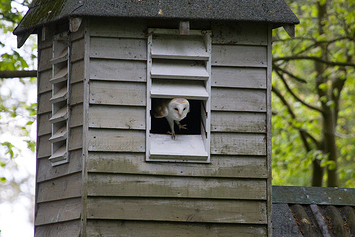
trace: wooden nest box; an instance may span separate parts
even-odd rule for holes
[[[181,0],[177,1],[138,0],[124,1],[102,0],[34,0],[25,16],[14,32],[18,37],[18,46],[22,46],[30,34],[38,34],[38,113],[35,236],[215,236],[271,236],[271,54],[272,29],[282,26],[292,35],[298,20],[283,0],[259,0],[243,1],[221,0]],[[175,140],[167,133],[170,129],[166,118],[157,118],[152,115],[152,108],[163,99],[170,100],[174,98],[186,98],[190,104],[190,111],[183,121],[187,128],[180,131],[177,127]]]

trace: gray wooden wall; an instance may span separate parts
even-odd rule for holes
[[[37,121],[38,125],[37,138],[37,161],[35,227],[35,237],[56,236],[79,236],[81,224],[80,220],[82,209],[82,157],[83,140],[82,136],[83,124],[83,90],[84,68],[84,33],[83,28],[79,31],[71,34],[72,47],[71,56],[71,66],[70,81],[71,85],[70,98],[71,109],[70,116],[70,125],[69,146],[70,162],[65,164],[53,167],[48,159],[51,154],[51,144],[48,140],[51,135],[51,123],[48,121],[51,116],[51,104],[49,100],[52,95],[51,91],[52,87],[49,81],[52,76],[51,64],[50,61],[52,57],[52,42],[53,32],[46,32],[44,42],[40,33],[38,39],[38,112]]]
[[[211,164],[161,163],[145,163],[146,54],[147,50],[145,33],[147,28],[147,23],[136,21],[101,20],[93,18],[88,28],[89,60],[88,65],[90,84],[87,139],[88,152],[87,165],[87,216],[86,231],[89,236],[115,236],[116,232],[123,236],[211,236],[266,236],[268,231],[268,205],[269,199],[267,149],[267,96],[268,36],[268,29],[266,25],[241,24],[231,26],[215,23],[211,26],[213,35],[212,58],[212,99]]]
[[[146,28],[156,26],[143,21],[132,21],[93,18],[83,24],[79,31],[71,34],[72,46],[71,58],[70,125],[70,163],[52,167],[49,160],[51,146],[48,139],[51,135],[51,125],[48,120],[51,116],[50,89],[52,47],[51,34],[47,32],[45,42],[39,36],[38,120],[36,214],[36,236],[78,236],[80,232],[85,236],[136,236],[246,236],[267,236],[270,220],[269,215],[270,191],[270,166],[267,145],[270,135],[267,126],[270,114],[267,110],[270,93],[266,90],[269,68],[268,29],[266,25],[246,24],[227,24],[213,23],[210,27],[213,35],[212,56],[212,106],[211,129],[211,164],[145,162],[146,92],[146,63],[147,55]]]

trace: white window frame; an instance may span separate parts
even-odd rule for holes
[[[179,29],[148,29],[147,79],[147,99],[146,122],[146,161],[179,162],[210,163],[210,137],[211,103],[211,31],[201,30],[189,30],[189,35],[181,35]],[[151,134],[151,107],[153,98],[163,98],[167,99],[182,98],[201,101],[201,134],[197,135],[179,135],[173,140],[169,134]],[[199,61],[203,63],[204,68],[186,66],[186,62],[192,61]],[[174,60],[175,64],[169,64],[170,60]]]

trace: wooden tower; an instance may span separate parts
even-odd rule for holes
[[[221,0],[183,0],[175,1],[140,0],[124,1],[102,0],[34,0],[24,18],[14,32],[18,37],[18,46],[22,46],[30,34],[38,34],[38,119],[35,236],[202,236],[271,236],[271,54],[272,29],[282,26],[292,35],[298,20],[283,0],[259,0],[243,1]],[[156,120],[151,114],[151,108],[159,98],[169,99],[182,96],[190,101],[191,111],[185,121],[189,130],[172,140],[167,132],[165,119]]]

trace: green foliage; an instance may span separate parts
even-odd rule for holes
[[[282,185],[310,186],[313,174],[312,165],[315,161],[327,170],[336,170],[339,178],[339,186],[355,188],[355,113],[353,106],[355,99],[355,31],[355,0],[302,0],[289,2],[291,9],[296,13],[300,20],[300,24],[296,26],[296,39],[290,39],[282,29],[278,29],[273,32],[273,64],[274,70],[272,83],[274,92],[273,98],[273,185]],[[330,159],[325,142],[329,137],[326,133],[323,116],[326,111],[333,111],[335,118],[336,154],[337,160]],[[319,11],[318,4],[326,6],[326,16],[319,21]],[[323,181],[327,180],[329,173],[325,172]]]
[[[28,181],[28,177],[21,179],[16,176],[19,172],[16,160],[25,149],[26,144],[29,150],[35,152],[35,142],[30,135],[31,129],[36,118],[37,103],[29,103],[28,94],[29,88],[33,87],[36,82],[36,78],[21,78],[19,79],[0,79],[0,132],[2,135],[0,145],[0,198],[3,202],[16,198],[21,192],[20,185],[24,184]],[[35,45],[25,47],[25,49],[18,50],[14,44],[16,37],[12,35],[12,32],[21,19],[29,4],[29,0],[0,0],[0,70],[23,70],[27,68],[34,68],[35,50]]]

